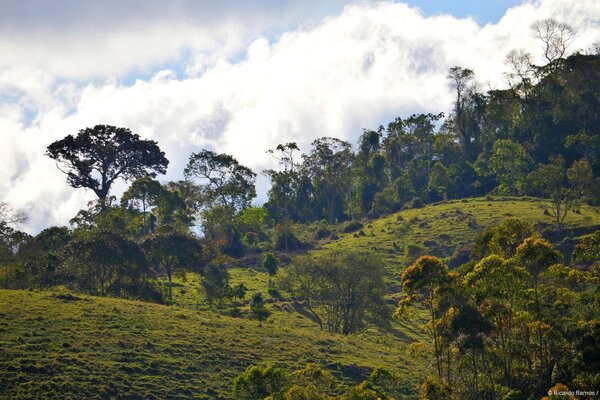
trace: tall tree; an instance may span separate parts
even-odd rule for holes
[[[479,138],[480,120],[483,110],[484,100],[477,90],[476,84],[474,79],[475,75],[473,71],[469,69],[456,66],[450,69],[449,73],[447,77],[451,82],[451,87],[455,90],[456,94],[454,108],[452,118],[454,129],[461,145],[463,151],[463,155],[469,160],[474,156],[474,146]]]
[[[198,153],[192,153],[184,170],[184,176],[188,179],[199,179],[201,187],[207,195],[207,200],[214,205],[224,205],[236,210],[244,209],[249,205],[251,200],[256,197],[255,184],[256,174],[250,169],[241,164],[232,156],[224,153],[218,154],[209,150],[203,150]]]
[[[128,181],[146,176],[155,177],[157,173],[164,174],[169,162],[155,141],[141,139],[139,135],[132,133],[129,129],[106,125],[97,125],[92,128],[81,129],[76,136],[69,135],[62,139],[51,144],[47,148],[46,155],[55,160],[59,169],[67,175],[67,181],[73,188],[84,188],[91,189],[97,196],[104,207],[112,185],[118,178]]]
[[[303,167],[306,171],[307,175],[312,179],[317,189],[323,197],[325,201],[327,219],[330,224],[335,223],[336,212],[341,204],[344,195],[349,186],[350,170],[353,160],[353,155],[351,145],[347,142],[335,138],[327,137],[323,137],[312,142],[313,150],[307,155],[303,155],[304,160]]]
[[[525,149],[518,143],[516,143],[509,139],[502,139],[494,142],[492,153],[489,162],[490,169],[497,179],[499,184],[499,188],[501,192],[506,192],[511,195],[515,195],[518,189],[520,189],[527,170],[531,160]]]
[[[142,223],[143,221],[142,233],[145,234],[149,232],[147,220],[147,215],[151,208],[155,206],[163,188],[159,182],[148,177],[143,177],[133,182],[133,183],[123,195],[121,199],[121,206],[139,209],[142,214]]]
[[[442,351],[440,325],[439,321],[440,315],[440,311],[437,304],[439,291],[448,283],[448,268],[440,259],[430,256],[422,256],[413,264],[405,269],[401,277],[402,284],[408,295],[400,304],[395,316],[400,316],[405,310],[407,305],[417,300],[419,300],[425,304],[429,312],[431,332],[434,340],[434,351],[436,359],[436,365],[439,378],[442,378],[442,370],[441,355]]]
[[[542,49],[543,55],[551,68],[555,68],[554,65],[556,61],[562,59],[566,53],[575,36],[575,32],[573,28],[567,24],[563,23],[551,18],[535,21],[531,26],[532,35],[542,42]]]
[[[166,231],[164,232],[158,232],[146,238],[142,245],[148,258],[155,267],[167,275],[168,283],[168,292],[169,300],[172,301],[172,279],[174,274],[189,271],[198,271],[203,265],[203,256],[202,249],[197,239],[185,234],[173,231]]]

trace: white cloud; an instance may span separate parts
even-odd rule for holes
[[[447,15],[425,17],[417,10],[402,4],[383,3],[348,6],[340,15],[284,33],[276,39],[256,36],[250,40],[245,55],[236,61],[223,54],[232,52],[199,44],[189,63],[178,67],[191,73],[186,77],[168,69],[156,73],[149,79],[126,85],[108,77],[82,85],[75,66],[79,63],[87,74],[112,73],[113,60],[118,71],[134,67],[130,59],[143,59],[140,68],[164,61],[165,49],[189,46],[188,36],[196,33],[194,25],[184,25],[174,30],[155,28],[147,31],[147,36],[134,46],[131,37],[115,35],[109,40],[96,39],[93,57],[88,60],[77,49],[82,43],[64,37],[66,49],[74,49],[74,69],[66,66],[69,56],[62,54],[57,64],[50,63],[47,70],[31,66],[19,73],[20,62],[36,65],[35,58],[12,58],[0,65],[0,91],[13,87],[25,94],[0,109],[0,129],[3,145],[0,151],[0,199],[29,209],[32,219],[28,230],[37,230],[49,224],[64,224],[92,195],[68,188],[61,173],[43,155],[45,147],[54,140],[99,122],[128,127],[146,137],[157,140],[171,162],[167,179],[179,179],[190,152],[206,147],[230,153],[257,172],[273,164],[264,151],[286,141],[296,141],[307,151],[311,141],[320,136],[335,136],[354,142],[363,128],[374,128],[399,116],[420,112],[448,111],[453,98],[446,79],[448,68],[458,65],[474,69],[480,81],[495,86],[502,86],[503,58],[511,48],[524,48],[538,54],[538,44],[529,35],[529,25],[538,18],[555,17],[571,24],[579,31],[574,49],[585,47],[600,38],[600,10],[597,1],[546,0],[514,7],[497,23],[481,27],[470,19],[457,19]],[[36,119],[28,122],[24,112],[33,106],[38,112]],[[262,178],[259,189],[263,201],[267,183]],[[106,66],[94,67],[97,58],[106,60]],[[46,45],[43,41],[36,49],[43,53]],[[131,48],[132,58],[124,55]]]

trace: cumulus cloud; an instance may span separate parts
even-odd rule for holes
[[[157,140],[171,162],[166,179],[180,179],[189,154],[204,147],[230,153],[257,172],[273,164],[264,151],[282,142],[297,141],[306,152],[311,141],[320,136],[334,136],[354,142],[363,128],[374,128],[395,118],[419,112],[441,112],[450,110],[452,97],[446,77],[449,68],[458,65],[474,69],[483,86],[502,87],[503,58],[510,49],[521,47],[539,55],[539,43],[530,37],[529,26],[535,20],[551,16],[573,25],[579,33],[572,49],[584,48],[600,38],[600,7],[595,0],[582,0],[574,3],[563,0],[547,0],[513,7],[497,23],[481,26],[471,19],[458,19],[448,15],[424,16],[419,10],[400,3],[365,3],[345,7],[341,13],[276,35],[258,34],[245,39],[243,51],[226,52],[201,45],[175,68],[166,68],[129,84],[109,77],[111,69],[92,72],[104,78],[82,82],[81,76],[67,68],[52,67],[41,69],[30,62],[29,70],[19,69],[22,60],[0,63],[0,91],[11,86],[17,94],[3,102],[0,111],[0,129],[3,145],[0,151],[0,198],[29,210],[31,217],[28,230],[35,231],[49,224],[64,224],[91,197],[90,193],[69,188],[61,174],[43,154],[46,144],[97,122],[126,126],[145,137]],[[161,52],[160,29],[140,42],[146,69],[165,55]],[[96,57],[110,58],[113,52],[121,53],[126,44],[119,44],[115,36],[115,43],[98,45]],[[263,177],[259,184],[260,201],[264,200],[267,183]],[[172,47],[187,41],[182,37],[168,36]],[[125,62],[116,69],[122,71],[135,67]],[[87,63],[81,62],[85,69],[94,70]],[[239,31],[250,32],[242,26]]]

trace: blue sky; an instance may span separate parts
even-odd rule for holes
[[[480,24],[495,23],[502,17],[507,9],[513,6],[521,4],[523,1],[507,0],[420,0],[418,1],[408,1],[408,4],[416,6],[423,10],[427,15],[435,15],[441,13],[447,13],[459,18],[471,17]]]

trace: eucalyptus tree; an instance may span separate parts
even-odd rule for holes
[[[346,191],[350,187],[349,183],[351,179],[351,169],[354,159],[354,155],[350,144],[337,138],[327,137],[323,137],[312,142],[313,147],[310,153],[302,156],[304,160],[302,167],[307,175],[311,178],[317,190],[321,195],[325,204],[327,219],[330,224],[335,223],[336,212],[342,203],[341,202]]]

